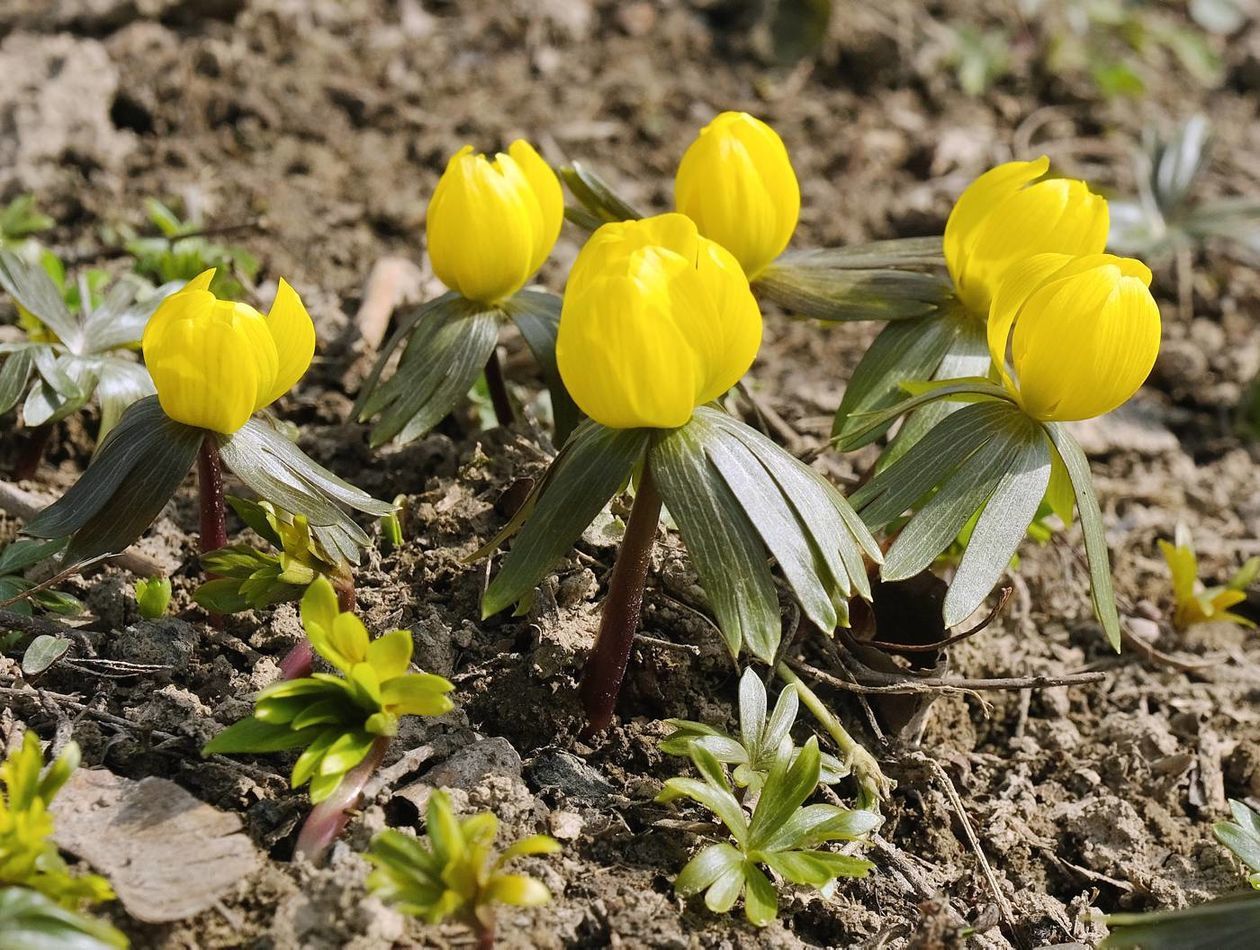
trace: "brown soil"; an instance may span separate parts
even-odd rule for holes
[[[211,805],[236,811],[270,860],[216,909],[180,923],[150,927],[114,913],[139,948],[458,946],[460,931],[408,922],[364,895],[361,849],[379,826],[417,822],[417,783],[453,785],[458,806],[493,808],[509,837],[547,830],[564,840],[563,856],[528,863],[557,896],[549,907],[502,916],[505,947],[1022,946],[1097,942],[1105,911],[1184,905],[1237,889],[1241,879],[1209,832],[1230,797],[1260,796],[1260,639],[1228,624],[1178,634],[1142,620],[1175,666],[1133,648],[1111,655],[1089,610],[1078,532],[1023,552],[1010,608],[984,633],[951,651],[950,671],[970,678],[1104,670],[1102,684],[938,698],[918,744],[881,745],[849,697],[828,696],[899,782],[866,880],[842,885],[831,899],[790,892],[778,922],[762,932],[674,897],[669,882],[700,840],[657,825],[673,813],[652,798],[681,764],[658,751],[665,716],[725,721],[735,699],[736,670],[706,624],[684,551],[674,539],[658,546],[645,614],[646,632],[696,649],[637,648],[614,730],[590,745],[578,740],[574,680],[592,638],[615,547],[592,531],[524,618],[477,619],[487,566],[463,560],[502,525],[550,449],[533,431],[482,431],[464,412],[415,445],[369,453],[364,428],[344,421],[369,359],[349,331],[368,270],[386,253],[421,259],[422,208],[448,155],[467,141],[486,149],[528,135],[553,159],[584,158],[645,209],[668,207],[673,166],[697,127],[719,108],[746,108],[774,123],[790,146],[805,196],[798,247],[939,233],[954,195],[978,171],[1028,145],[1107,188],[1132,186],[1126,155],[1145,123],[1210,108],[1219,136],[1208,192],[1255,191],[1254,30],[1227,47],[1227,85],[1209,92],[1168,74],[1142,102],[1107,103],[1027,64],[985,97],[964,98],[916,28],[920,3],[842,4],[819,62],[776,72],[757,58],[735,3],[578,0],[460,4],[411,0],[72,0],[55,5],[19,0],[0,11],[1,96],[0,195],[34,189],[59,224],[51,240],[65,254],[99,257],[99,225],[142,222],[142,198],[176,196],[200,204],[216,225],[258,222],[237,239],[262,258],[261,300],[281,275],[298,287],[316,319],[325,356],[281,408],[313,456],[382,499],[407,495],[407,546],[373,558],[357,578],[361,607],[370,628],[411,627],[420,665],[457,683],[457,710],[438,721],[408,723],[391,755],[431,742],[437,751],[364,810],[322,871],[288,862],[305,798],[288,790],[284,757],[202,761],[198,747],[222,725],[238,719],[300,632],[293,607],[235,617],[215,633],[188,599],[197,577],[190,536],[197,526],[190,485],[141,546],[175,569],[180,630],[137,623],[127,578],[110,567],[73,584],[98,617],[93,647],[102,657],[168,666],[160,675],[99,677],[57,665],[39,683],[133,723],[124,729],[88,714],[70,717],[87,762],[129,777],[168,776]],[[1081,435],[1092,453],[1123,611],[1139,618],[1165,615],[1170,588],[1154,542],[1183,520],[1196,536],[1206,578],[1222,579],[1258,546],[1257,447],[1235,435],[1231,414],[1260,365],[1260,281],[1246,263],[1215,247],[1196,258],[1192,317],[1179,312],[1171,267],[1159,271],[1165,351],[1135,410]],[[754,389],[809,445],[818,443],[873,326],[822,327],[771,315]],[[75,422],[61,429],[40,482],[63,488],[84,465],[90,440]],[[1015,929],[1001,928],[994,895],[931,760],[953,781],[1014,916]],[[51,737],[58,711],[22,701],[0,714],[0,732],[20,720]],[[582,236],[567,229],[541,280],[555,289]],[[863,453],[819,460],[828,474],[849,479],[871,460]]]

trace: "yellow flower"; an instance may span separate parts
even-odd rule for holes
[[[178,422],[224,434],[234,433],[258,410],[270,404],[293,387],[311,363],[315,344],[314,326],[296,291],[282,279],[272,306],[266,317],[249,305],[217,298],[207,289],[216,271],[209,269],[162,302],[145,327],[142,342],[143,355],[165,414]]]
[[[692,219],[675,213],[634,221],[605,224],[594,233],[575,260],[566,288],[556,347],[558,365],[567,388],[580,408],[596,421],[611,428],[677,428],[689,420],[696,406],[716,399],[734,385],[750,366],[761,343],[762,319],[746,278],[733,256],[716,243],[700,236]]]
[[[1030,416],[1043,421],[1067,421],[1091,418],[1109,412],[1128,400],[1147,377],[1156,359],[1162,334],[1158,307],[1149,290],[1151,272],[1140,261],[1103,254],[1076,257],[1060,254],[1039,254],[1010,267],[997,292],[988,319],[988,340],[991,357],[1006,387]]]
[[[944,233],[944,255],[959,298],[970,311],[983,318],[1007,266],[1040,252],[1079,255],[1100,254],[1105,248],[1110,220],[1106,200],[1090,191],[1084,182],[1064,179],[1035,180],[1046,174],[1050,162],[1044,156],[1034,161],[1007,162],[984,173],[963,191],[949,216]]]
[[[515,294],[543,264],[557,240],[563,220],[563,196],[558,177],[528,142],[518,140],[492,161],[465,146],[451,158],[432,196],[427,212],[426,239],[434,272],[444,284],[467,299],[492,305]]]
[[[688,148],[680,163],[675,180],[676,209],[695,221],[702,235],[719,243],[736,257],[750,280],[755,279],[767,265],[784,251],[796,227],[800,209],[800,190],[786,147],[772,127],[744,112],[724,112],[711,121]]]

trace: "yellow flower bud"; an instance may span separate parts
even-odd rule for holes
[[[1149,290],[1152,272],[1140,261],[1103,254],[1080,257],[1041,253],[1010,267],[996,294],[987,324],[990,354],[1004,384],[1031,417],[1045,421],[1070,421],[1096,417],[1119,407],[1137,391],[1155,363],[1161,339],[1160,311]]]
[[[1033,254],[1056,253],[1080,256],[1098,254],[1104,251],[1110,222],[1106,200],[1091,192],[1083,181],[1063,179],[1036,180],[1047,173],[1050,161],[1044,156],[1034,161],[1007,162],[983,173],[962,192],[949,217],[944,234],[944,255],[959,298],[970,311],[983,318],[1008,266]]]
[[[800,190],[785,144],[770,126],[746,113],[724,112],[711,121],[687,149],[678,168],[675,181],[676,209],[694,220],[702,235],[720,244],[734,255],[751,281],[785,249],[796,227],[800,209]]]
[[[282,279],[271,308],[265,317],[250,305],[216,298],[208,288],[215,271],[210,268],[162,302],[145,327],[142,342],[143,355],[165,414],[178,422],[224,434],[234,433],[258,410],[275,401],[296,383],[311,363],[315,344],[314,326],[296,291]]]
[[[680,214],[665,214],[650,218],[602,225],[592,236],[575,260],[566,288],[556,347],[558,365],[566,387],[579,407],[597,422],[612,428],[675,428],[688,422],[695,408],[724,394],[748,369],[761,345],[762,317],[744,274],[732,255],[714,242],[700,236],[692,220]]]
[[[482,154],[474,154],[471,146],[466,146],[451,158],[428,205],[426,239],[434,272],[445,285],[470,300],[488,304],[498,303],[519,291],[544,263],[559,235],[564,213],[562,188],[555,173],[528,143],[518,139],[492,161]]]

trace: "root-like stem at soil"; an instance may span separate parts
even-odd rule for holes
[[[515,414],[512,402],[508,392],[500,358],[496,347],[487,361],[484,372],[488,391],[496,417],[498,426],[503,427],[512,425],[515,420]]]
[[[779,663],[775,670],[784,682],[795,685],[799,698],[835,742],[843,760],[848,764],[859,788],[858,804],[861,808],[878,811],[879,803],[890,796],[895,783],[884,775],[875,757],[851,736],[815,693],[784,663]]]
[[[385,736],[379,736],[374,741],[362,762],[346,774],[331,795],[313,807],[300,830],[295,848],[295,855],[302,855],[317,866],[329,848],[341,834],[349,820],[351,811],[361,806],[365,784],[382,762],[391,740]]]
[[[649,467],[645,461],[625,534],[614,566],[608,594],[603,606],[600,627],[595,644],[583,670],[580,695],[587,718],[586,735],[594,734],[606,728],[611,722],[640,619],[646,576],[661,510],[662,502]]]

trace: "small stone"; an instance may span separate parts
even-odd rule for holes
[[[531,759],[528,768],[528,778],[533,790],[554,789],[569,797],[594,800],[606,798],[616,790],[610,781],[597,770],[576,756],[559,750],[545,750]]]
[[[584,827],[584,820],[575,812],[564,810],[551,813],[548,819],[549,830],[552,837],[562,841],[569,841],[576,840],[581,834]]]
[[[521,757],[507,740],[499,736],[480,740],[460,750],[422,776],[422,781],[428,785],[449,788],[471,789],[488,775],[496,774],[519,778],[522,770]]]

